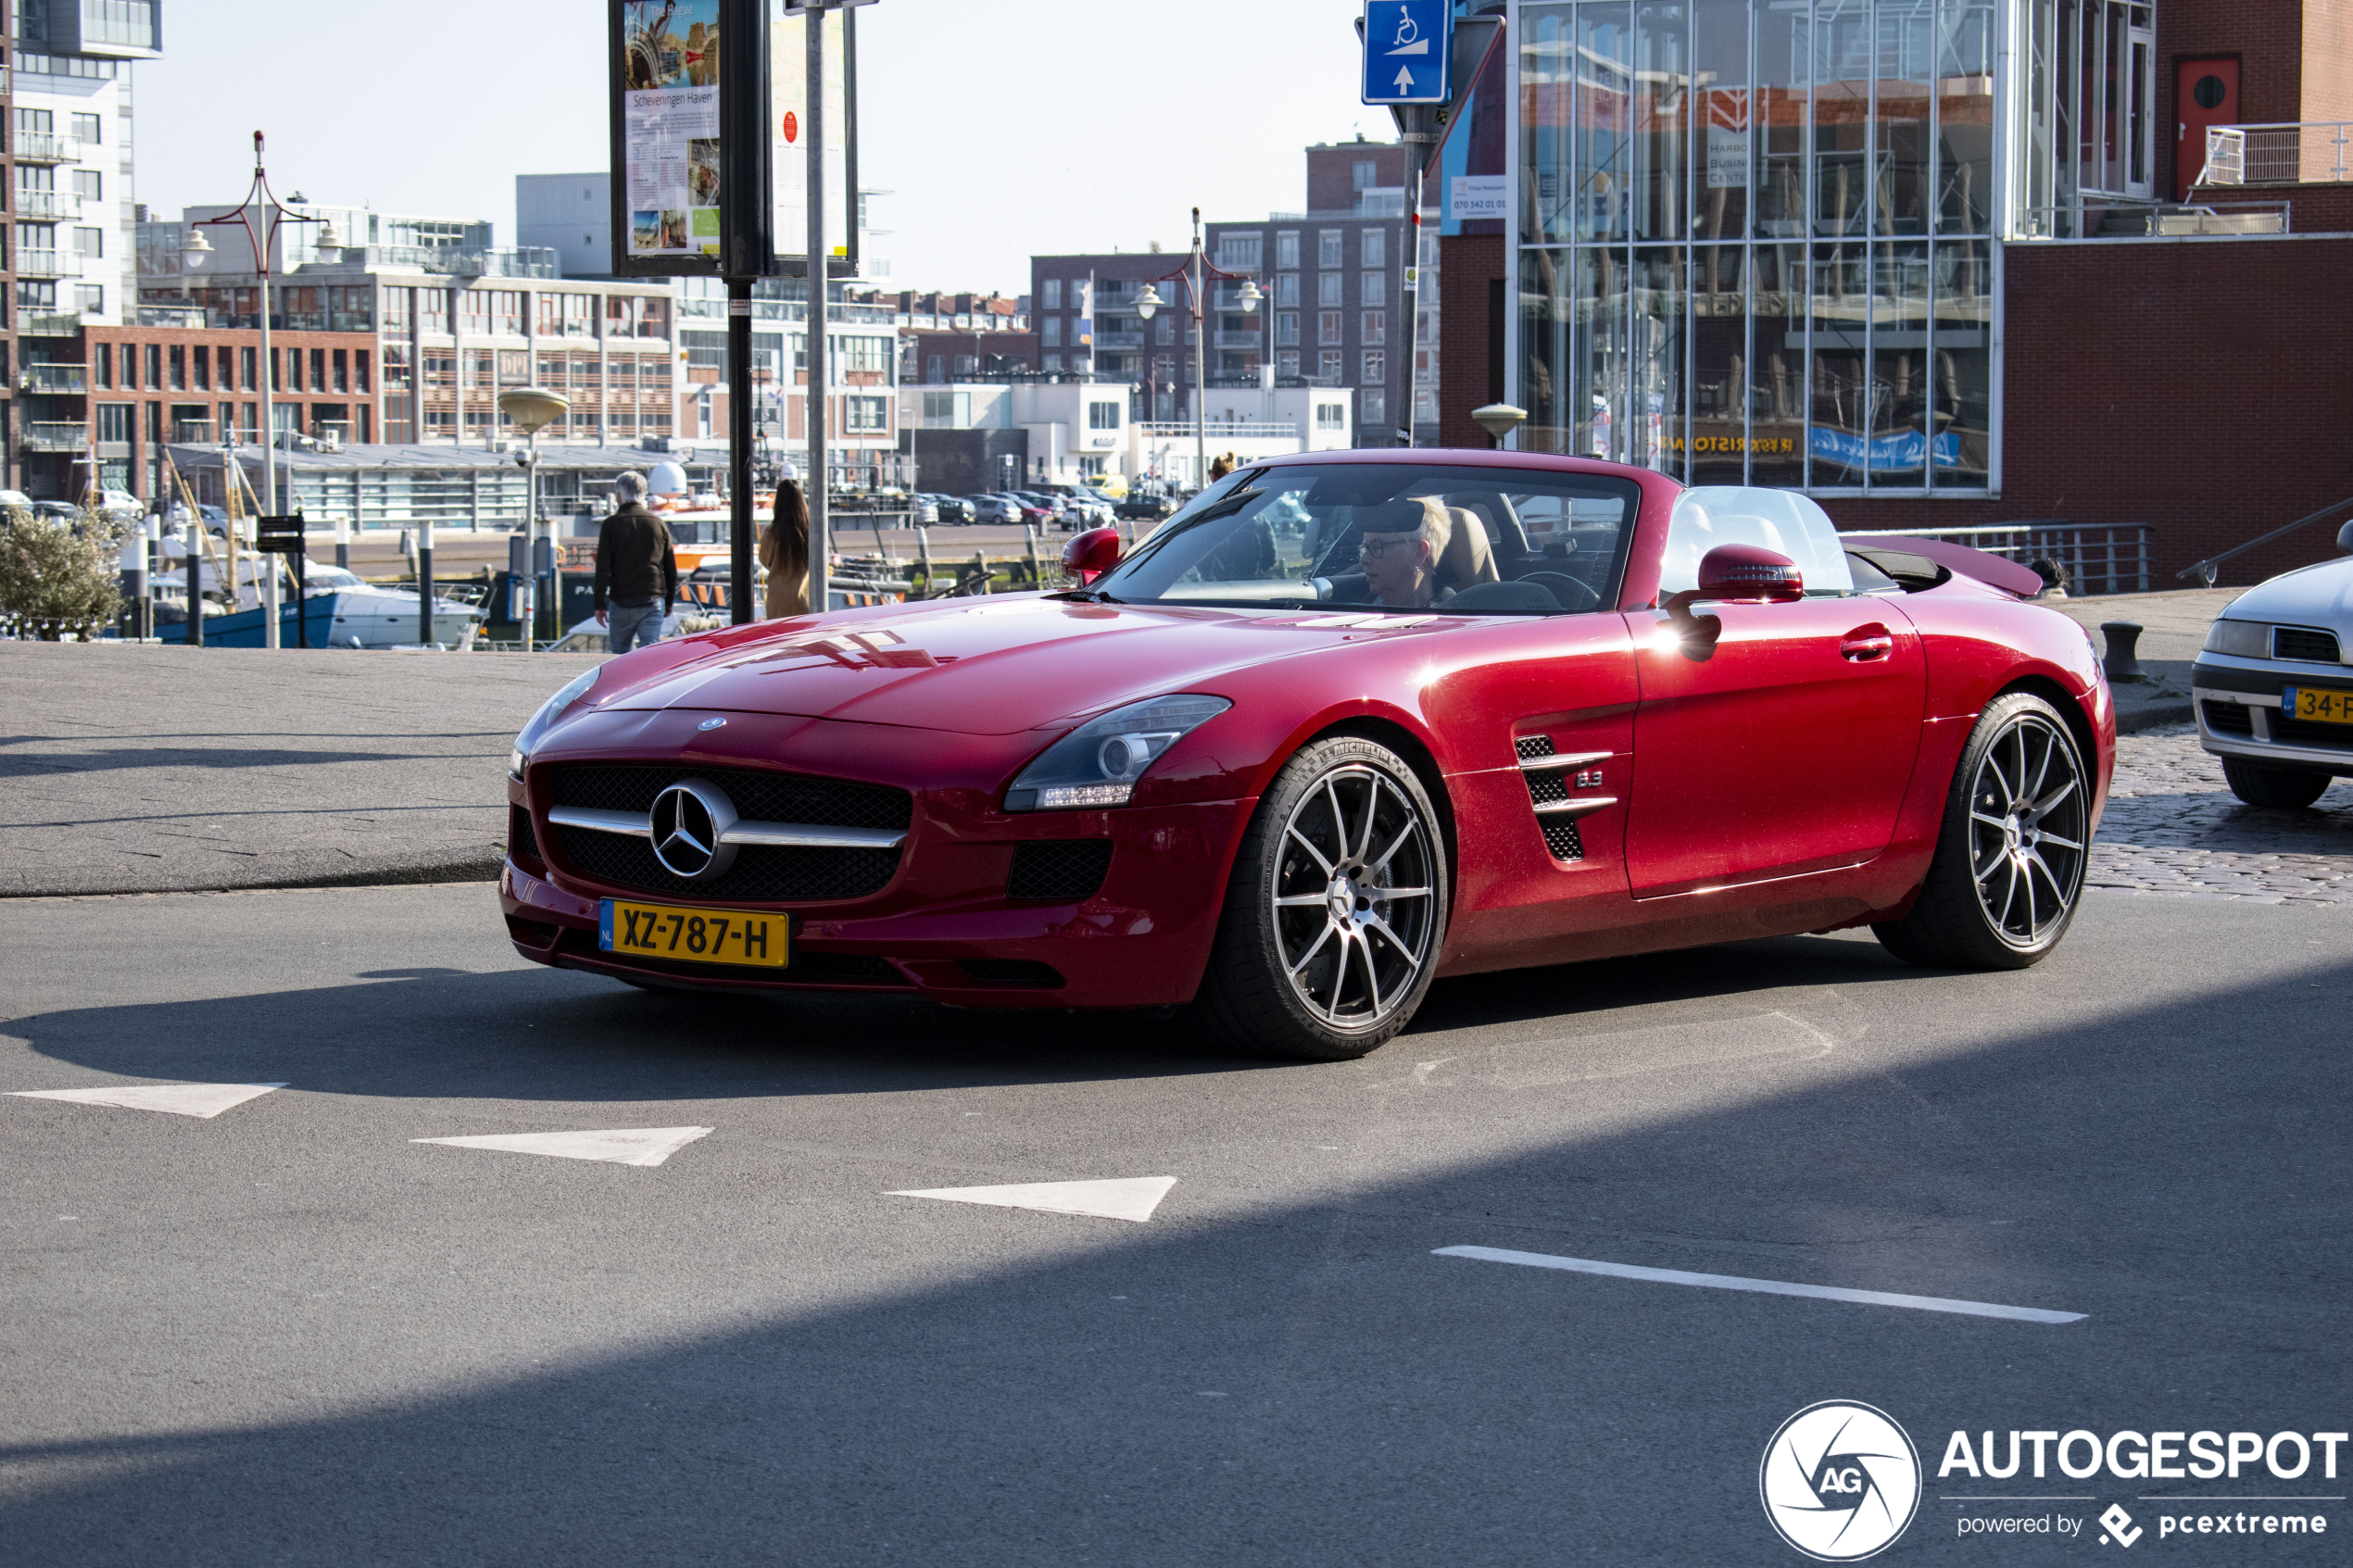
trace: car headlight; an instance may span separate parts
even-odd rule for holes
[[[2219,619],[2212,623],[2204,646],[2207,651],[2236,657],[2265,659],[2270,657],[2270,624],[2235,620]]]
[[[1007,811],[1100,808],[1126,805],[1141,775],[1185,734],[1233,706],[1227,698],[1190,693],[1161,697],[1124,706],[1079,726],[1040,754],[1017,776],[1005,799]]]
[[[523,728],[514,743],[510,758],[510,776],[519,779],[522,776],[529,756],[547,731],[569,707],[593,685],[598,671],[592,669],[568,684],[544,704]]]

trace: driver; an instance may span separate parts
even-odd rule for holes
[[[1421,609],[1453,596],[1437,582],[1437,570],[1453,530],[1445,509],[1435,497],[1420,498],[1418,525],[1402,533],[1370,527],[1361,535],[1358,562],[1369,600],[1389,608]]]

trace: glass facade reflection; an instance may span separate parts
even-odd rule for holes
[[[1995,317],[1997,10],[1995,0],[1558,0],[1517,6],[1518,401],[1529,413],[1521,446],[1645,464],[1693,483],[1757,483],[1834,491],[1985,491],[1992,478]]]

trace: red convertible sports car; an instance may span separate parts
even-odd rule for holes
[[[1788,491],[1684,487],[1634,467],[1510,452],[1391,450],[1303,454],[1243,469],[1212,486],[1121,560],[1108,529],[1071,542],[1083,588],[808,615],[661,643],[607,663],[555,696],[516,741],[502,905],[515,947],[529,959],[662,989],[912,991],[963,1006],[1186,1010],[1211,1038],[1244,1050],[1316,1060],[1361,1056],[1405,1025],[1436,977],[1868,923],[1895,955],[1926,966],[2024,967],[2052,950],[2074,911],[2115,757],[2111,697],[2084,632],[2025,598],[2041,582],[2015,564],[1937,541],[1842,541],[1818,506]]]

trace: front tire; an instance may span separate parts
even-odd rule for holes
[[[1883,947],[1907,962],[1928,967],[1984,970],[2025,968],[2045,958],[2064,935],[2080,901],[2090,840],[2091,777],[2068,725],[2048,702],[2029,693],[2011,693],[1988,705],[1971,734],[1953,779],[1934,858],[1912,911],[1899,920],[1872,926]]]
[[[1260,803],[1236,860],[1207,973],[1191,1011],[1201,1026],[1221,1044],[1246,1054],[1328,1062],[1363,1057],[1403,1030],[1421,1003],[1433,978],[1448,910],[1445,851],[1436,812],[1417,776],[1394,752],[1367,739],[1345,736],[1312,743],[1290,760]]]
[[[2333,783],[2332,775],[2267,767],[2233,757],[2222,758],[2224,777],[2232,792],[2246,804],[2260,808],[2300,809],[2312,806]]]

